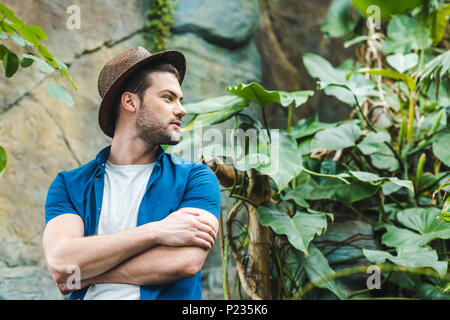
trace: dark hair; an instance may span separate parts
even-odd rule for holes
[[[152,77],[150,76],[152,72],[161,71],[169,72],[174,74],[180,83],[180,75],[178,71],[172,64],[165,62],[159,62],[146,67],[140,70],[128,80],[122,87],[117,97],[117,102],[116,106],[114,110],[114,117],[116,124],[120,114],[121,100],[122,95],[126,92],[130,92],[138,95],[139,99],[142,101],[146,90],[152,85]]]

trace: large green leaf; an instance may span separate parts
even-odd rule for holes
[[[340,202],[346,205],[350,205],[352,203],[369,197],[376,193],[380,186],[357,180],[349,184],[347,184],[339,180],[335,179],[324,178],[323,182],[320,184],[313,182],[309,184],[299,184],[294,190],[290,190],[284,197],[285,200],[291,199],[296,200],[296,198],[300,198],[308,200],[317,200],[328,199]]]
[[[400,80],[404,81],[405,83],[408,87],[410,91],[414,91],[416,89],[416,85],[414,79],[406,73],[401,73],[397,71],[393,70],[385,69],[377,69],[363,68],[350,72],[347,76],[347,78],[349,78],[354,74],[358,72],[359,73],[367,73],[375,75],[381,75],[381,76],[393,79]]]
[[[346,63],[336,69],[325,59],[318,55],[310,53],[303,55],[303,62],[308,72],[311,76],[319,79],[320,80],[318,84],[321,90],[322,88],[326,94],[334,96],[341,101],[348,104],[355,105],[355,96],[360,104],[367,97],[374,96],[378,96],[378,92],[374,89],[375,85],[370,79],[367,79],[361,74],[356,75],[350,79],[346,79],[346,75],[353,70]]]
[[[220,123],[230,118],[245,109],[248,105],[248,101],[242,101],[225,108],[221,110],[205,113],[199,114],[190,122],[185,126],[181,128],[181,131],[189,131],[195,128],[199,128],[208,126]]]
[[[442,261],[438,261],[438,257],[436,251],[425,247],[421,247],[414,245],[405,244],[397,249],[398,253],[397,256],[392,255],[388,252],[378,250],[362,249],[363,253],[368,260],[375,263],[384,263],[386,259],[387,259],[398,265],[414,268],[427,267],[433,268],[442,277],[447,273],[447,262]]]
[[[448,22],[448,18],[450,14],[450,4],[445,4],[439,9],[432,12],[429,16],[428,22],[430,29],[431,37],[433,41],[433,45],[435,46],[441,41],[444,36],[447,26]]]
[[[377,152],[380,148],[382,146],[379,146],[385,142],[390,142],[391,138],[389,132],[385,131],[379,131],[376,133],[371,133],[368,135],[359,143],[357,145],[361,152],[367,155]]]
[[[441,210],[437,208],[424,208],[416,207],[399,211],[396,215],[397,222],[410,229],[404,229],[388,224],[380,224],[376,229],[384,228],[388,231],[382,235],[382,240],[385,245],[398,248],[407,243],[408,244],[418,246],[424,246],[434,239],[450,239],[450,224],[438,218],[441,212]]]
[[[317,132],[326,128],[335,127],[338,123],[327,123],[319,121],[318,113],[316,112],[311,116],[307,118],[300,119],[297,124],[292,127],[290,134],[296,139],[306,137],[314,134]]]
[[[385,169],[392,172],[396,171],[399,167],[399,163],[391,149],[384,142],[390,142],[391,137],[388,132],[384,131],[380,131],[376,133],[371,133],[360,142],[357,146],[363,154],[369,155],[372,165],[379,169]]]
[[[367,17],[374,13],[367,9],[371,6],[377,6],[379,9],[381,19],[384,20],[391,18],[391,16],[400,14],[406,11],[416,7],[424,3],[426,0],[398,0],[394,1],[378,0],[352,0],[353,4],[363,15]]]
[[[351,147],[355,145],[355,141],[359,136],[361,132],[360,127],[355,124],[343,124],[339,126],[334,128],[327,128],[315,134],[314,138],[311,143],[311,148],[314,150],[324,149],[331,150],[336,150]]]
[[[351,33],[355,25],[351,15],[351,0],[333,0],[328,10],[327,16],[324,22],[321,27],[321,31],[325,33],[326,36],[334,38],[341,37]]]
[[[383,44],[383,51],[386,53],[407,53],[411,50],[420,49],[421,46],[418,35],[423,33],[422,27],[419,22],[415,19],[405,15],[400,15],[394,17],[389,23],[387,29],[387,37]],[[425,44],[424,49],[430,45],[431,45],[431,39],[427,39],[430,40]]]
[[[435,156],[440,160],[447,166],[450,167],[450,132],[440,136],[434,143],[433,141],[432,149]]]
[[[301,257],[301,262],[308,276],[309,280],[313,283],[315,283],[317,287],[327,289],[331,291],[340,299],[348,299],[348,294],[345,290],[338,286],[333,278],[335,272],[330,266],[327,259],[320,250],[316,248],[313,244],[310,244],[309,249],[310,256]]]
[[[358,171],[352,171],[350,170],[349,172],[360,181],[369,182],[378,185],[385,182],[390,182],[400,187],[404,187],[411,191],[413,195],[414,193],[414,189],[412,181],[408,180],[401,180],[396,177],[381,177],[376,174],[370,172]]]
[[[302,156],[297,147],[297,144],[294,138],[284,131],[271,130],[270,155],[270,161],[266,164],[262,164],[255,169],[263,174],[268,175],[273,179],[276,184],[278,189],[278,193],[282,191],[294,177],[300,174],[303,167],[302,162]]]
[[[200,114],[218,111],[225,109],[243,101],[243,99],[232,95],[228,95],[226,96],[222,96],[201,100],[202,101],[187,104],[183,104],[183,106],[186,110],[188,114]]]
[[[309,213],[298,210],[292,218],[291,218],[281,206],[276,206],[269,201],[258,206],[258,217],[261,224],[265,226],[269,226],[278,234],[282,234],[286,235],[289,241],[294,247],[303,252],[308,256],[309,255],[308,246],[314,237],[323,233],[326,229],[327,223],[325,214],[319,213]]]
[[[281,91],[269,91],[264,88],[259,84],[255,82],[250,82],[252,83],[246,84],[239,83],[238,85],[232,86],[227,87],[227,91],[237,96],[256,103],[264,107],[271,104],[276,103],[286,107],[293,103],[296,108],[297,107],[303,104],[308,100],[309,96],[313,96],[314,92],[310,90],[302,91],[289,92]]]

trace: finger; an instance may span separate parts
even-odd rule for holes
[[[211,222],[209,219],[205,219],[205,218],[200,216],[196,219],[201,222],[203,224],[208,225],[215,233],[215,227]]]
[[[214,245],[215,241],[213,237],[211,237],[211,235],[207,233],[199,231],[196,235],[196,237],[200,238],[208,242],[211,246],[212,247]]]
[[[202,232],[204,232],[211,236],[215,242],[216,237],[216,233],[212,227],[210,225],[204,224],[199,221],[198,220],[196,226],[195,224],[196,229]]]
[[[195,238],[196,242],[195,245],[200,246],[198,247],[204,248],[208,250],[212,248],[212,247],[211,243],[202,238],[198,237]]]

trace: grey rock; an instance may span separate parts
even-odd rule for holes
[[[175,12],[175,22],[173,28],[175,33],[179,33],[192,32],[203,38],[209,42],[218,46],[230,48],[234,48],[246,44],[250,39],[258,28],[259,16],[259,4],[258,0],[232,0],[222,1],[200,0],[179,0]]]

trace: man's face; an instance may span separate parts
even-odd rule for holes
[[[180,136],[181,118],[186,114],[186,110],[182,106],[182,93],[179,83],[174,74],[167,72],[154,72],[150,75],[152,78],[152,85],[146,90],[137,115],[136,124],[137,135],[146,142],[153,145],[160,144],[174,145],[180,141]]]

